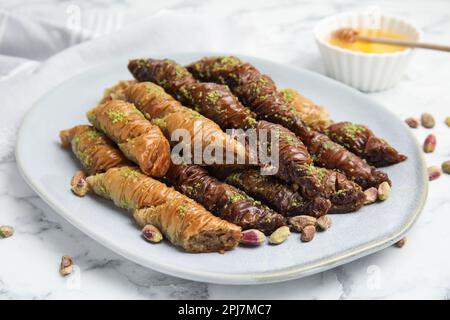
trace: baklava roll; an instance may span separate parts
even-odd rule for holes
[[[227,85],[230,89],[240,100],[246,106],[258,115],[259,119],[266,120],[282,125],[296,134],[308,148],[318,165],[330,169],[336,169],[345,173],[347,177],[361,185],[364,189],[377,186],[384,181],[391,182],[386,174],[369,165],[360,158],[343,147],[335,143],[325,135],[306,126],[299,112],[290,106],[284,99],[283,94],[279,92],[273,80],[268,76],[260,73],[255,67],[248,63],[244,63],[235,57],[213,57],[203,59],[190,65],[187,69],[197,78],[204,81],[212,81]]]
[[[313,199],[307,199],[303,197],[292,187],[282,183],[273,177],[266,175],[261,175],[257,168],[248,170],[235,172],[229,175],[225,181],[243,190],[250,195],[267,204],[285,216],[308,215],[319,217],[328,213],[331,206],[330,200],[322,197],[317,197]]]
[[[221,218],[240,226],[244,229],[257,229],[269,235],[279,227],[286,225],[284,217],[250,197],[244,192],[211,176],[204,168],[196,165],[172,165],[166,176],[171,184],[180,192],[202,204],[206,209],[212,212]]]
[[[204,164],[225,163],[226,159],[233,158],[233,164],[238,162],[245,163],[247,159],[246,151],[244,146],[236,140],[224,133],[216,123],[198,113],[196,111],[183,106],[176,100],[168,94],[159,86],[150,82],[143,82],[132,85],[125,90],[126,99],[135,104],[138,109],[151,121],[159,126],[166,136],[170,138],[175,131],[179,129],[184,129],[189,135],[191,141],[183,141],[184,144],[189,144],[193,149],[200,141],[202,153],[206,150],[219,150],[218,154],[211,154],[212,160]],[[172,141],[176,144],[180,141]]]
[[[370,164],[377,167],[389,166],[403,161],[408,158],[400,153],[383,139],[376,136],[368,127],[348,122],[338,122],[332,124],[323,131],[334,141],[342,145],[357,155],[365,159]]]
[[[312,138],[309,142],[308,146],[308,150],[314,155],[315,163],[320,166],[331,169],[336,169],[344,173],[346,177],[360,185],[364,190],[371,187],[378,187],[383,182],[387,182],[391,185],[391,181],[385,172],[378,170],[359,157],[342,146],[332,141],[329,137],[314,130]]]
[[[133,212],[134,219],[142,227],[148,224],[156,226],[170,242],[189,252],[199,253],[206,252],[222,252],[233,249],[239,242],[241,235],[241,228],[231,223],[216,217],[196,202],[162,183],[143,174],[136,168],[124,166],[119,168],[112,168],[103,173],[88,177],[87,181],[90,187],[96,194],[113,201],[115,205]]]
[[[66,130],[60,131],[60,138],[63,148],[71,148],[76,157],[78,158],[86,172],[89,174],[93,174],[103,172],[111,168],[130,164],[119,150],[114,147],[112,142],[102,133],[98,131],[93,127],[89,125],[78,125],[74,127]]]
[[[110,100],[98,105],[89,111],[87,115],[90,122],[99,130],[103,132],[115,142],[128,159],[138,164],[142,171],[150,176],[159,177],[163,176],[168,170],[170,163],[170,145],[158,127],[150,123],[138,109],[133,104],[118,100]]]

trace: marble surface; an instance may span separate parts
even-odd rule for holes
[[[289,282],[259,286],[234,286],[212,285],[179,279],[149,270],[124,259],[87,237],[61,218],[36,196],[19,175],[13,155],[0,162],[0,223],[15,226],[15,236],[0,241],[1,262],[0,267],[0,299],[188,299],[391,299],[399,298],[450,299],[450,257],[448,253],[450,214],[450,176],[446,175],[430,183],[429,197],[419,221],[408,234],[408,241],[402,249],[391,247],[372,255],[329,271]],[[450,13],[450,2],[443,0],[434,1],[432,6],[420,0],[408,1],[314,1],[310,0],[298,1],[202,1],[198,0],[144,1],[66,1],[46,0],[30,3],[24,0],[2,0],[2,8],[15,13],[36,15],[44,19],[61,19],[68,5],[78,5],[86,12],[105,12],[102,10],[118,10],[123,13],[123,24],[129,24],[163,8],[181,12],[193,12],[211,15],[219,12],[252,21],[268,34],[266,41],[258,44],[257,55],[268,59],[323,72],[319,55],[310,31],[317,21],[330,14],[377,5],[384,12],[402,16],[413,21],[422,29],[426,40],[450,43],[448,11]],[[399,117],[418,116],[425,111],[431,112],[437,119],[437,125],[433,130],[419,129],[413,131],[421,142],[428,133],[435,133],[438,140],[437,152],[425,155],[429,165],[437,165],[450,158],[449,128],[442,121],[450,112],[450,94],[448,89],[450,61],[448,53],[424,51],[417,51],[402,81],[395,89],[369,95],[395,112]],[[65,254],[72,256],[76,265],[74,274],[65,279],[58,274],[59,259]]]

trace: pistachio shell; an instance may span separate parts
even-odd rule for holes
[[[2,226],[0,226],[0,238],[6,238],[11,237],[14,233],[14,228],[10,226],[4,225]]]
[[[301,237],[301,241],[306,242],[312,241],[315,235],[316,231],[316,230],[315,226],[311,225],[306,225],[302,230]]]
[[[269,239],[269,243],[274,244],[279,244],[283,242],[288,238],[291,233],[289,227],[285,226],[282,226],[277,229],[270,235]]]
[[[433,116],[431,114],[427,113],[423,113],[421,116],[421,123],[423,127],[428,128],[433,128],[435,125],[435,120]]]

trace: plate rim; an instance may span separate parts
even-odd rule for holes
[[[21,156],[21,150],[24,146],[22,142],[26,124],[38,108],[39,103],[68,82],[72,82],[88,73],[119,60],[122,57],[115,57],[85,70],[65,80],[51,88],[38,98],[28,110],[20,126],[15,149],[15,156],[18,170],[25,181],[49,207],[80,231],[88,236],[104,247],[127,259],[140,265],[162,273],[181,278],[209,283],[232,285],[254,285],[288,281],[331,269],[335,267],[363,257],[387,247],[401,238],[403,234],[411,228],[417,220],[425,204],[429,188],[427,175],[425,170],[426,166],[425,158],[415,137],[410,130],[405,130],[414,143],[419,159],[419,166],[423,168],[422,173],[422,180],[425,192],[421,193],[417,205],[407,221],[400,227],[398,231],[389,236],[371,241],[338,254],[302,265],[290,267],[279,270],[254,273],[249,272],[232,274],[204,271],[198,271],[194,269],[178,268],[173,265],[152,261],[150,262],[123,250],[117,245],[97,233],[89,231],[89,227],[76,219],[65,208],[52,198],[38,182],[32,181]],[[319,73],[303,68],[278,63],[267,59],[241,54],[234,54],[246,60],[258,61],[278,67],[289,68],[295,71],[305,73],[313,77],[317,77],[326,82],[330,82],[341,89],[363,97],[372,101],[375,105],[386,113],[400,121],[395,113],[357,90]],[[184,52],[169,52],[165,54],[157,54],[157,56],[185,55],[190,56],[222,55],[231,53],[201,51],[188,51]]]

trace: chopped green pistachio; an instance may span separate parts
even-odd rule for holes
[[[126,114],[124,112],[116,111],[108,111],[108,116],[112,122],[114,124],[125,119]]]
[[[296,140],[297,140],[295,136],[292,134],[285,132],[281,132],[279,136],[279,138],[285,142],[290,145],[295,145]]]
[[[106,189],[103,185],[99,185],[95,187],[94,191],[99,195],[103,196],[107,196],[107,194],[108,194]]]
[[[100,133],[94,130],[91,130],[86,133],[86,134],[89,138],[93,139],[99,137],[100,135]]]
[[[314,165],[310,164],[311,165],[306,165],[307,167],[307,173],[310,175],[315,176],[320,179],[324,178],[326,175],[327,171],[325,168],[315,167]]]
[[[191,113],[192,117],[197,118],[203,118],[203,116],[197,112],[196,111],[192,111]]]
[[[327,150],[331,149],[334,145],[334,143],[329,141],[329,142],[324,143],[322,146],[323,149]]]
[[[214,104],[217,103],[217,102],[222,95],[221,93],[216,91],[212,91],[207,94],[207,98],[206,98],[209,102]]]
[[[177,209],[177,213],[180,215],[178,216],[184,217],[187,212],[187,207],[184,205],[179,206]]]
[[[152,120],[152,124],[153,123],[159,127],[161,128],[165,128],[167,124],[166,123],[164,119],[158,118],[156,118]]]
[[[346,136],[352,139],[356,139],[358,133],[362,132],[364,129],[364,128],[358,125],[350,123],[346,124],[341,128]]]
[[[127,178],[129,177],[133,177],[133,178],[138,176],[139,175],[139,171],[135,169],[130,168],[126,168],[122,171],[122,175]]]
[[[282,92],[284,99],[287,103],[291,103],[294,99],[294,96],[291,90],[286,89],[285,88]]]
[[[183,75],[186,75],[188,73],[186,69],[185,69],[181,66],[177,64],[175,66],[175,72],[177,77],[179,77]]]
[[[244,195],[237,193],[238,194],[234,194],[230,196],[230,202],[233,203],[241,201],[246,200],[246,197]]]
[[[255,118],[251,117],[247,117],[247,123],[251,126],[255,126],[257,124],[257,120]]]

